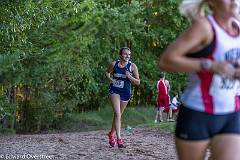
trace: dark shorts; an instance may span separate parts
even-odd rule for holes
[[[197,111],[181,106],[180,109],[177,120],[175,135],[178,138],[188,140],[205,140],[213,137],[220,134],[239,134],[240,136],[240,112],[237,112],[224,115],[214,115],[202,112]]]
[[[123,101],[129,101],[131,96],[131,93],[129,92],[123,92],[115,91],[110,89],[109,91],[109,95],[116,94],[118,94],[120,96],[120,100]]]

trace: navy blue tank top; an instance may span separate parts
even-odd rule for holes
[[[131,81],[127,78],[125,72],[126,74],[126,70],[127,71],[131,73],[131,62],[130,60],[126,66],[122,68],[118,65],[120,61],[118,59],[115,64],[113,70],[113,81],[114,79],[113,83],[110,84],[110,90],[111,90],[123,93],[129,94],[131,91]]]

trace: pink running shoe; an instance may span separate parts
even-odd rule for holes
[[[118,148],[126,148],[125,144],[124,146],[122,140],[122,139],[117,139]]]
[[[108,135],[109,139],[109,143],[111,147],[114,147],[115,146],[115,142],[114,135],[112,135],[109,131]]]

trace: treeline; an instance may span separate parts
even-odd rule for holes
[[[87,111],[92,110],[97,110],[104,106],[107,102],[108,83],[105,77],[105,70],[109,63],[118,58],[118,50],[123,46],[127,46],[131,48],[132,52],[132,60],[138,67],[142,84],[137,88],[133,88],[133,97],[130,104],[132,106],[143,106],[154,105],[156,93],[156,82],[159,78],[158,60],[161,53],[169,42],[173,40],[188,25],[186,20],[178,14],[178,7],[179,1],[173,0],[151,0],[147,1],[135,0],[66,0],[54,1],[34,0],[21,1],[1,0],[0,13],[1,28],[0,33],[1,37],[0,42],[0,117],[1,123],[0,127],[9,127],[20,132],[31,132],[58,126],[58,122],[66,113]],[[185,74],[168,73],[167,77],[171,84],[171,93],[172,95],[180,92],[185,84]]]

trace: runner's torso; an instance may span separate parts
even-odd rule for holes
[[[132,72],[131,67],[131,62],[129,61],[127,65],[124,67],[123,68],[119,67],[119,62],[121,61],[117,60],[115,64],[113,70],[113,83],[111,83],[110,88],[115,91],[121,92],[125,92],[129,93],[131,90],[131,84],[130,80],[126,77],[126,71]]]
[[[184,93],[181,98],[183,105],[194,110],[205,112],[213,114],[224,114],[238,111],[240,107],[239,108],[239,103],[236,98],[236,94],[239,86],[239,81],[235,80],[227,79],[215,74],[208,72],[201,72],[189,74],[189,82],[187,87]],[[231,36],[225,31],[221,27],[214,18],[213,16],[209,16],[208,18],[213,28],[214,32],[214,48],[212,53],[208,54],[207,58],[211,59],[218,62],[227,61],[231,63],[235,62],[240,61],[240,35],[235,36]]]

